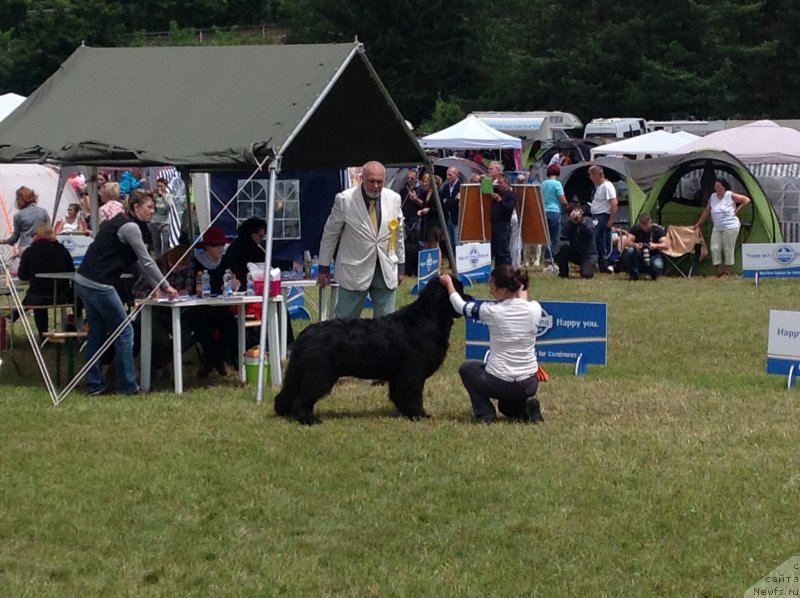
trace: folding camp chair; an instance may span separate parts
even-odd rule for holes
[[[666,233],[670,243],[670,249],[662,251],[665,264],[663,275],[675,272],[685,278],[690,278],[696,261],[700,261],[706,257],[707,249],[705,241],[702,235],[691,226],[668,226]]]

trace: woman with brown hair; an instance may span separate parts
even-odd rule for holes
[[[32,189],[24,186],[16,190],[16,206],[18,211],[13,216],[13,226],[14,232],[6,239],[0,240],[0,244],[12,245],[17,243],[19,255],[23,253],[33,240],[36,228],[40,224],[50,224],[50,219],[46,211],[36,204],[38,197]]]
[[[30,286],[22,302],[25,305],[72,304],[74,299],[70,282],[66,280],[56,280],[37,278],[37,274],[46,273],[74,272],[72,257],[67,249],[57,241],[53,229],[49,223],[41,223],[36,228],[32,243],[21,257],[18,270],[18,279],[29,282]],[[41,339],[43,334],[48,331],[48,309],[34,309],[34,320]]]

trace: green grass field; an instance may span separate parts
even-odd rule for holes
[[[456,322],[447,363],[426,384],[426,406],[433,418],[415,423],[396,416],[383,389],[346,379],[317,407],[324,424],[308,428],[274,417],[270,400],[257,407],[253,388],[211,376],[212,386],[201,386],[186,367],[189,392],[177,398],[163,380],[159,391],[145,396],[90,398],[77,391],[54,409],[16,326],[17,346],[0,367],[0,594],[7,596],[207,595],[432,596],[739,596],[762,576],[800,550],[796,525],[800,502],[799,389],[786,390],[784,378],[764,374],[769,309],[797,310],[797,285],[791,281],[768,281],[757,287],[740,279],[666,279],[628,283],[622,275],[566,281],[539,274],[533,277],[532,298],[608,302],[609,364],[575,378],[567,365],[547,365],[553,380],[539,388],[545,424],[470,425],[469,402],[456,372],[464,354],[464,322]],[[485,286],[471,292],[488,298]],[[401,301],[411,300],[405,283]]]

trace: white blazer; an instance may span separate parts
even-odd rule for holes
[[[381,210],[378,234],[373,231],[360,185],[337,194],[330,214],[325,225],[320,245],[319,262],[320,266],[329,266],[338,247],[335,266],[335,278],[342,288],[357,291],[367,290],[372,280],[377,259],[379,260],[385,283],[390,290],[398,286],[398,263],[405,263],[403,220],[400,195],[384,187],[380,196]],[[398,223],[395,237],[396,241],[394,251],[389,250],[390,232],[389,223],[395,219]]]

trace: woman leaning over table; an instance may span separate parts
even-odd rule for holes
[[[710,242],[710,247],[712,258],[717,278],[731,273],[731,267],[735,261],[735,248],[741,224],[738,215],[741,210],[752,201],[748,196],[732,192],[730,183],[725,178],[716,178],[714,185],[714,193],[712,193],[706,206],[694,228],[699,230],[710,214],[713,226]]]
[[[106,340],[127,317],[125,307],[114,285],[127,266],[135,264],[153,287],[157,287],[163,276],[152,258],[142,237],[141,225],[148,223],[154,211],[153,198],[143,190],[136,190],[130,194],[123,212],[102,223],[75,276],[75,292],[85,305],[88,328],[85,355],[87,360],[91,359]],[[129,322],[114,341],[118,391],[123,394],[135,394],[140,390],[137,383],[133,351],[133,328]],[[87,371],[87,389],[90,395],[100,395],[108,390],[98,362]],[[177,290],[167,283],[161,283],[158,293],[165,293],[171,300],[178,297]]]

